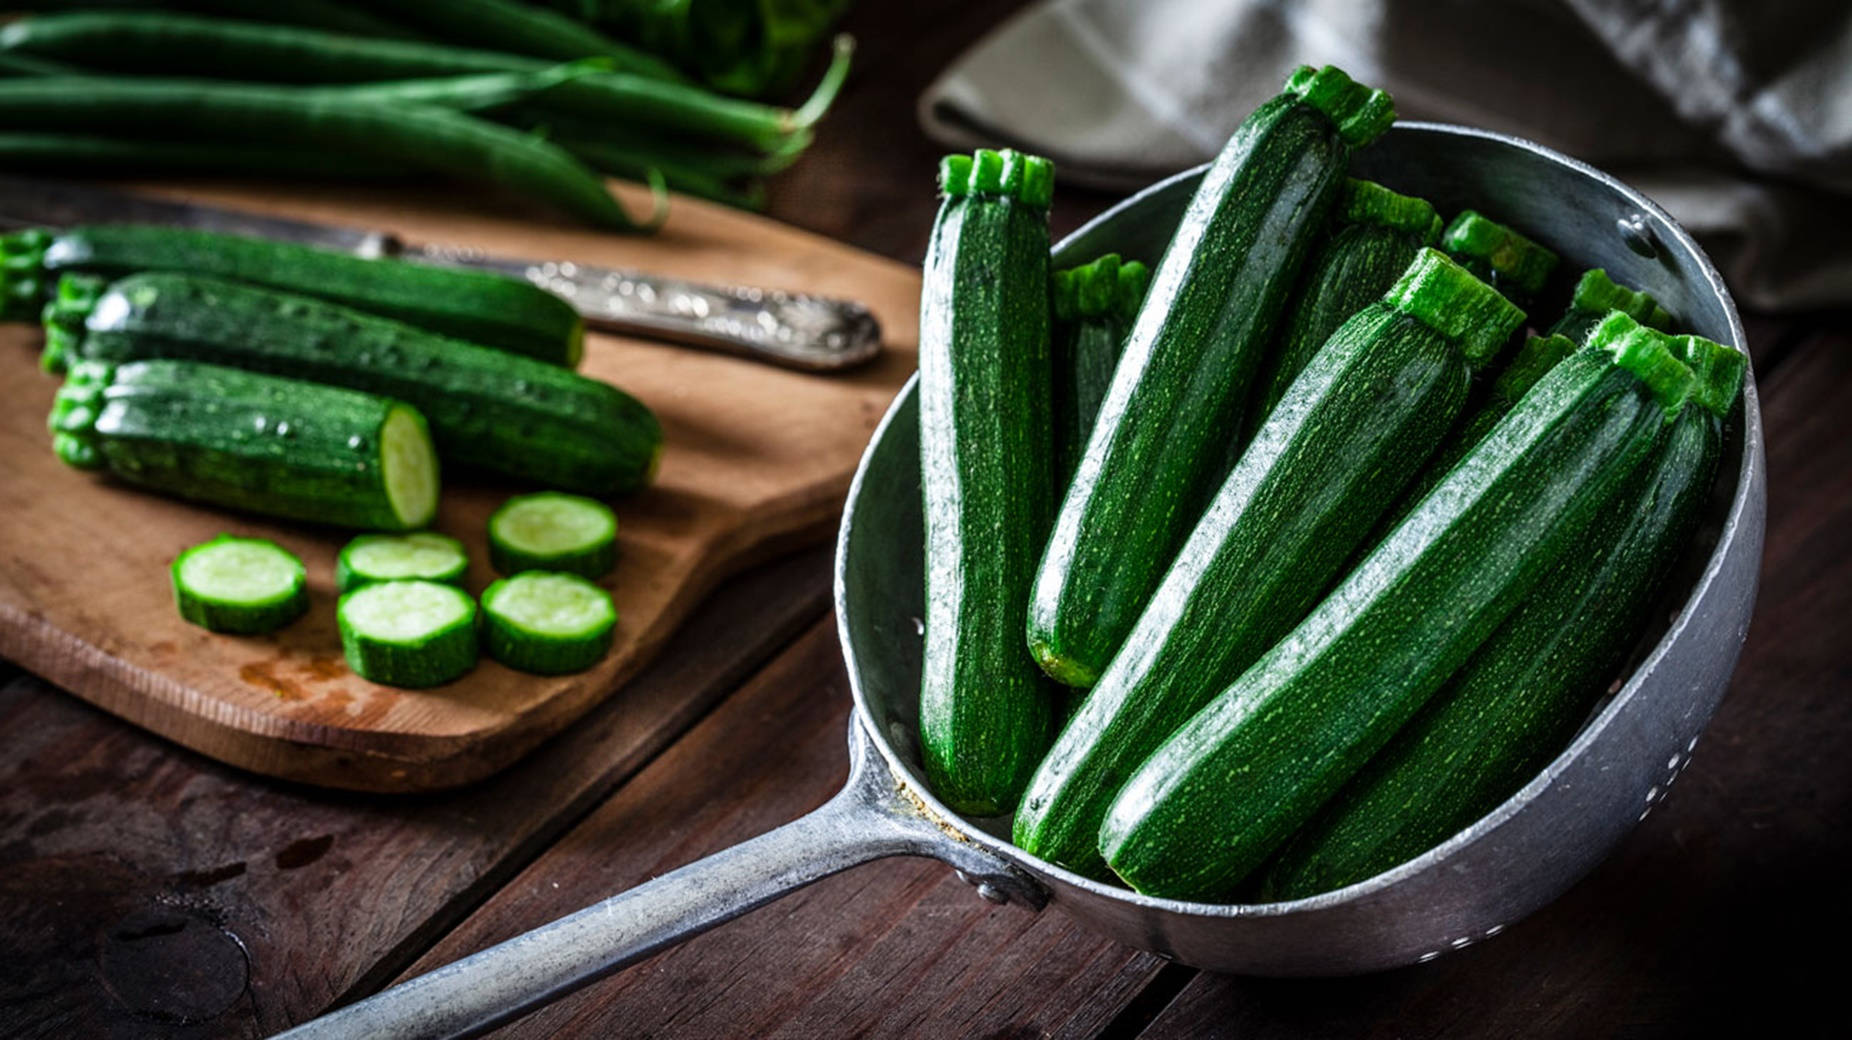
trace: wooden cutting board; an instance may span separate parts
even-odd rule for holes
[[[606,582],[621,612],[616,645],[600,666],[582,674],[548,679],[514,672],[486,659],[463,680],[422,692],[378,686],[353,675],[343,660],[334,619],[333,559],[346,534],[171,501],[62,466],[51,454],[45,421],[57,383],[37,370],[38,329],[0,325],[0,654],[110,712],[214,758],[269,775],[332,787],[401,792],[459,786],[503,767],[623,687],[716,581],[750,563],[830,536],[856,462],[884,409],[915,366],[918,270],[750,215],[677,197],[667,226],[654,237],[627,237],[492,215],[398,190],[291,190],[215,185],[202,189],[148,188],[154,193],[231,208],[397,232],[409,241],[471,246],[505,255],[637,268],[667,275],[846,296],[871,307],[885,331],[883,358],[850,374],[812,376],[700,351],[600,335],[590,336],[582,372],[620,385],[648,404],[663,421],[665,449],[656,486],[613,503],[620,519],[619,566]],[[211,634],[178,619],[167,570],[179,551],[223,531],[271,538],[301,555],[308,569],[312,611],[275,635],[249,639]],[[447,482],[436,528],[464,540],[473,556],[468,588],[477,593],[490,581],[484,530],[489,513],[518,487]]]

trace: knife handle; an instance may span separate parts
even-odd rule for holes
[[[580,311],[589,328],[717,350],[806,371],[831,371],[863,364],[881,352],[880,329],[877,319],[861,304],[843,299],[743,286],[719,286],[564,261],[525,261],[494,258],[473,249],[423,245],[395,250],[405,260],[493,270],[519,277],[562,296]]]

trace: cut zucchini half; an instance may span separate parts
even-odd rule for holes
[[[533,570],[563,572],[594,579],[609,573],[615,565],[617,520],[609,506],[589,498],[556,492],[543,492],[511,498],[490,517],[488,533],[492,566],[500,573],[510,575]]]
[[[186,550],[175,559],[171,571],[176,602],[181,618],[212,631],[233,634],[261,634],[271,632],[303,615],[308,607],[304,565],[295,555],[268,540],[224,535]]]
[[[399,580],[368,584],[342,596],[337,609],[337,621],[346,658],[354,672],[375,683],[416,689],[446,683],[467,673],[477,661],[476,604],[465,592],[453,586],[425,580]]]
[[[434,518],[439,496],[439,464],[425,419],[417,410],[409,406],[396,406],[381,427],[381,462],[384,485],[390,505],[407,528],[426,526]]]
[[[417,579],[462,586],[469,559],[463,544],[455,538],[433,532],[415,532],[404,534],[377,533],[357,536],[344,547],[337,558],[336,575],[337,588],[344,593],[374,582]]]
[[[483,592],[484,641],[491,657],[513,669],[537,674],[552,675],[581,671],[599,662],[612,645],[618,613],[608,593],[579,575],[544,571],[528,571],[494,582]]]

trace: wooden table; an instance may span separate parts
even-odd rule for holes
[[[1852,921],[1845,877],[1852,821],[1852,646],[1852,315],[1750,319],[1769,444],[1770,520],[1760,610],[1735,682],[1681,784],[1594,876],[1502,937],[1423,966],[1355,980],[1286,982],[1209,976],[1102,940],[1060,914],[991,906],[937,863],[893,859],[845,873],[608,980],[496,1034],[510,1036],[844,1036],[1127,1037],[1688,1035],[1753,1024],[1766,1034],[1827,1020],[1829,955]],[[0,662],[0,1036],[257,1037],[352,1000],[793,818],[820,803],[842,779],[848,695],[828,609],[828,551],[820,546],[741,577],[714,594],[649,673],[578,725],[496,779],[450,795],[403,799],[334,794],[261,780],[176,749]],[[930,3],[861,5],[862,71],[812,153],[773,189],[772,215],[901,259],[920,258],[930,217],[934,150],[918,134],[911,104],[932,73],[1012,6]],[[1056,231],[1065,231],[1112,200],[1068,192],[1056,207]]]

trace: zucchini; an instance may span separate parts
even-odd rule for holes
[[[576,574],[527,571],[495,582],[485,590],[480,601],[484,617],[483,642],[491,658],[509,667],[534,674],[553,675],[584,671],[602,659],[613,643],[617,614],[609,593]]]
[[[130,225],[91,225],[55,231],[27,230],[0,236],[0,297],[7,305],[0,318],[19,320],[38,316],[38,306],[21,307],[32,295],[49,296],[59,274],[75,271],[114,279],[148,269],[204,275],[315,297],[465,340],[527,355],[571,368],[577,365],[583,350],[584,321],[569,303],[554,294],[525,281],[491,273],[390,260],[367,259],[294,244],[186,228]]]
[[[1557,254],[1513,229],[1469,209],[1457,215],[1441,235],[1442,248],[1457,261],[1523,307],[1538,295],[1559,262]]]
[[[1048,743],[1052,708],[1050,691],[1020,644],[1020,627],[1037,558],[1051,518],[1054,495],[1047,213],[1054,171],[1048,160],[1007,151],[945,157],[939,182],[944,196],[929,243],[922,284],[918,389],[926,574],[920,737],[927,778],[933,792],[956,812],[988,817],[1011,809]]]
[[[1681,409],[1662,450],[1644,463],[1580,543],[1586,550],[1567,554],[1463,668],[1266,868],[1259,892],[1268,900],[1295,899],[1362,881],[1424,852],[1495,808],[1545,766],[1574,736],[1632,646],[1669,570],[1691,535],[1714,476],[1721,449],[1723,419],[1741,388],[1742,354],[1703,340],[1682,350],[1683,356],[1727,354],[1710,372],[1700,360],[1698,406]]]
[[[1443,223],[1432,205],[1423,199],[1401,195],[1371,181],[1350,179],[1333,220],[1335,229],[1310,258],[1285,313],[1288,317],[1278,341],[1256,379],[1257,404],[1251,408],[1250,428],[1258,430],[1302,369],[1344,322],[1377,299],[1401,278],[1420,250],[1437,243]]]
[[[1385,508],[1445,434],[1466,398],[1472,368],[1497,351],[1524,318],[1522,311],[1437,251],[1424,248],[1399,282],[1340,326],[1300,374],[1196,525],[1133,630],[1039,767],[1015,816],[1013,841],[1032,854],[1086,874],[1103,874],[1097,836],[1108,806],[1131,772],[1174,730],[1257,659],[1314,605]]]
[[[544,492],[510,498],[490,517],[488,528],[491,562],[496,571],[509,575],[531,570],[567,572],[596,580],[611,571],[615,565],[617,521],[612,509],[602,503],[578,496]]]
[[[1545,335],[1562,335],[1578,345],[1584,345],[1594,330],[1611,311],[1619,310],[1643,325],[1663,331],[1671,330],[1673,318],[1650,294],[1622,286],[1614,282],[1603,269],[1595,268],[1584,272],[1573,293],[1570,308],[1546,331]]]
[[[124,482],[175,496],[275,516],[348,527],[400,530],[424,526],[434,517],[439,495],[438,463],[423,416],[409,405],[375,395],[183,361],[156,360],[130,363],[83,362],[73,367],[56,397],[49,423],[55,452],[66,463],[80,469],[106,469]]]
[[[48,314],[46,351],[55,357],[71,351],[89,360],[122,361],[161,357],[205,361],[388,395],[409,402],[425,414],[441,455],[448,461],[569,490],[608,495],[636,490],[652,476],[661,444],[661,429],[653,414],[633,398],[611,386],[540,361],[449,338],[316,299],[209,278],[148,271],[116,281],[91,304],[54,302]]]
[[[1150,281],[1148,267],[1137,261],[1122,261],[1118,254],[1106,254],[1087,264],[1055,272],[1052,279],[1052,323],[1051,340],[1057,493],[1064,490],[1074,473],[1108,387],[1127,331]]]
[[[462,543],[450,536],[428,531],[403,534],[363,534],[348,542],[338,554],[336,565],[336,587],[343,593],[371,583],[394,580],[426,580],[462,586],[469,560]]]
[[[421,688],[448,683],[473,669],[478,657],[477,606],[468,594],[455,586],[423,580],[401,580],[368,584],[339,597],[336,614],[344,654],[353,672],[370,681],[398,687]]]
[[[1662,443],[1665,429],[1692,396],[1696,378],[1666,346],[1664,337],[1617,314],[1600,342],[1555,367],[1450,475],[1305,620],[1174,733],[1139,767],[1113,801],[1100,832],[1101,851],[1114,871],[1140,893],[1212,901],[1224,897],[1339,789],[1468,658],[1609,505],[1632,471]]]
[[[1352,82],[1339,69],[1295,71],[1281,94],[1262,105],[1239,127],[1205,175],[1155,272],[1041,562],[1027,616],[1027,642],[1045,673],[1069,686],[1090,686],[1128,633],[1209,496],[1225,475],[1225,444],[1237,434],[1254,371],[1273,334],[1288,292],[1330,209],[1340,196],[1351,151],[1375,138],[1394,118],[1389,95]]]
[[[184,620],[215,632],[234,634],[264,634],[275,630],[306,614],[309,605],[305,568],[298,557],[269,540],[224,535],[186,550],[175,559],[170,572],[178,611]]]

